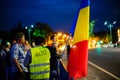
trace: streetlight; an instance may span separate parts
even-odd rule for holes
[[[112,24],[107,22],[107,21],[103,24],[106,25],[110,30],[110,42],[112,42],[112,30],[113,24],[116,24],[116,22],[115,20]]]
[[[31,34],[32,28],[35,26],[31,25],[32,26],[28,27],[26,25],[25,29],[28,29],[29,41],[30,45],[31,43]]]

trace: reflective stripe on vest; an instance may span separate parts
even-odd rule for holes
[[[50,63],[45,63],[41,64],[38,64],[30,65],[31,69],[33,67],[44,66],[50,65]]]
[[[31,72],[30,75],[37,75],[42,74],[49,73],[49,71],[42,71],[40,72]]]
[[[30,65],[30,79],[45,79],[49,78],[50,72],[50,60],[49,62],[50,58],[50,53],[48,49],[44,47],[40,46],[40,47],[31,48],[32,58],[32,63]]]

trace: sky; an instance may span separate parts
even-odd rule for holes
[[[68,32],[68,34],[73,23],[75,15],[77,14],[81,1],[82,0],[0,0],[0,30],[8,30],[10,31],[18,22],[22,22],[21,23],[23,27],[33,25],[37,22],[46,23],[55,31],[59,31]],[[94,32],[105,30],[108,30],[107,26],[104,25],[104,22],[107,21],[110,23],[111,23],[114,21],[116,21],[116,24],[112,26],[116,27],[120,27],[120,0],[91,0],[90,3],[91,3],[90,8],[90,21],[97,19],[97,21],[94,28]]]

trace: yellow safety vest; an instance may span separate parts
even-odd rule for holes
[[[38,79],[36,80],[41,79],[48,79],[50,75],[50,53],[48,49],[42,46],[38,46],[40,47],[31,48],[32,60],[31,64],[30,65],[30,79],[35,80],[33,79]]]

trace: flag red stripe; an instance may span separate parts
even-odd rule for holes
[[[83,41],[79,42],[74,45],[73,46],[70,51],[69,59],[67,68],[70,76],[75,78],[79,78],[83,77],[87,75],[87,71],[89,71],[87,69],[88,65],[87,67],[88,59],[88,49],[87,51],[88,45],[88,40]]]

